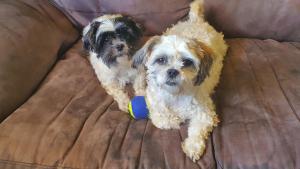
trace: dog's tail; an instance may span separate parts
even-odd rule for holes
[[[195,1],[191,2],[190,6],[189,19],[191,21],[195,21],[199,19],[204,19],[204,0],[193,0]]]

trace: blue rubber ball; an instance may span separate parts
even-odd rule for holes
[[[135,119],[147,119],[149,114],[149,110],[148,110],[146,101],[144,96],[135,96],[131,101],[128,106],[129,112],[131,116]]]

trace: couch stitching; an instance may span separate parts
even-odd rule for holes
[[[54,168],[59,169],[80,169],[78,168],[67,167],[57,166],[51,166],[42,164],[34,163],[19,162],[15,161],[7,160],[0,159],[0,165],[1,163],[5,165],[5,164],[10,165],[17,165],[27,167],[38,167],[48,169],[56,169]]]
[[[211,142],[212,146],[211,144],[212,148],[212,154],[215,164],[216,168],[218,165],[222,168],[220,169],[223,169],[223,167],[218,160],[216,156],[215,148],[214,137],[212,132],[211,137]]]
[[[117,125],[116,127],[113,131],[110,138],[109,139],[108,143],[109,143],[105,151],[105,153],[101,161],[101,167],[102,169],[105,165],[105,164],[107,157],[107,155],[111,146],[113,137],[117,129]]]
[[[143,134],[140,145],[140,149],[139,153],[137,157],[138,157],[136,163],[136,168],[139,168],[140,164],[141,166],[141,161],[142,151],[144,139],[146,131],[148,124],[149,121],[147,119]]]

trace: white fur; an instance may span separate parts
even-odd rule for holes
[[[89,55],[90,53],[89,59],[92,66],[96,74],[98,79],[109,94],[113,96],[113,98],[117,101],[119,108],[123,111],[128,111],[128,106],[130,99],[125,89],[126,84],[130,83],[134,85],[133,86],[136,95],[145,95],[145,71],[132,68],[132,61],[128,59],[128,56],[118,57],[117,59],[118,65],[109,67],[105,64],[103,62],[101,58],[97,58],[97,54],[90,50]],[[104,15],[104,16],[94,19],[93,22],[97,21],[102,23],[101,24],[97,32],[97,37],[101,32],[110,31],[115,31],[115,26],[113,22],[113,19],[122,15]],[[83,32],[83,36],[88,32],[90,28],[90,24],[84,28]]]
[[[100,17],[94,19],[92,22],[100,22],[102,23],[99,28],[97,34],[97,38],[100,33],[101,32],[110,31],[114,31],[114,25],[112,21],[115,18],[120,17],[123,15],[115,14],[113,15],[104,15]],[[90,24],[88,24],[83,30],[83,36],[88,32],[90,28]]]
[[[125,88],[126,84],[131,83],[133,84],[133,86],[136,95],[144,95],[145,93],[145,86],[144,71],[140,71],[140,72],[136,69],[131,68],[131,63],[128,59],[124,57],[118,58],[118,62],[121,63],[116,67],[112,67],[108,68],[98,57],[97,59],[97,54],[96,54],[92,52],[90,54],[90,62],[98,78],[102,85],[110,95],[112,95],[117,102],[119,106],[119,108],[123,111],[127,111],[128,109],[128,104],[130,101],[130,99],[124,88]]]
[[[186,120],[190,120],[188,130],[188,136],[182,144],[183,151],[194,161],[198,160],[205,150],[205,140],[214,127],[218,122],[214,104],[210,96],[218,82],[222,67],[222,62],[227,50],[227,46],[223,38],[223,34],[217,32],[214,28],[204,21],[203,14],[203,0],[196,0],[191,4],[191,8],[188,21],[180,22],[169,29],[161,36],[159,42],[154,47],[150,53],[146,62],[147,72],[148,86],[146,90],[146,96],[150,113],[150,118],[155,126],[162,129],[178,129],[181,123]],[[194,62],[199,63],[203,56],[196,53],[194,49],[192,49],[187,45],[194,39],[201,42],[211,49],[213,62],[210,68],[209,74],[203,82],[198,86],[194,86],[192,80],[196,73],[195,70],[185,71],[181,68],[179,57],[183,54],[187,57],[192,58]],[[164,83],[166,79],[165,71],[170,68],[174,68],[180,70],[181,77],[175,80],[181,85],[175,86],[169,86]],[[164,66],[154,66],[153,61],[162,54],[165,54],[173,57],[168,57],[169,61],[168,65]],[[196,70],[200,68],[196,66]]]

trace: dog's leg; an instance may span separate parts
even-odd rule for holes
[[[110,95],[117,101],[119,109],[123,111],[128,112],[128,105],[130,101],[130,99],[128,95],[125,91],[125,86],[122,85],[117,82],[114,82],[110,84],[102,84],[103,86],[106,90],[109,95]]]
[[[188,136],[184,141],[182,144],[182,148],[186,155],[194,161],[199,160],[205,149],[205,140],[207,137],[207,136],[211,131],[213,127],[212,120],[211,121],[210,117],[204,117],[206,115],[202,115],[204,116],[202,117],[199,116],[192,119],[191,119],[188,130]]]
[[[170,110],[163,106],[158,106],[158,104],[155,104],[156,106],[157,107],[149,106],[150,112],[150,118],[152,122],[157,128],[164,129],[179,129],[180,127],[180,123],[184,122],[183,121],[182,119]]]
[[[217,117],[214,110],[214,106],[210,98],[209,97],[210,101],[207,102],[211,104],[209,105],[198,109],[190,120],[190,123],[188,129],[188,137],[183,141],[182,146],[183,150],[187,156],[193,160],[194,162],[199,159],[204,152],[205,148],[205,141],[210,133],[213,129],[213,127],[217,125],[218,121]]]
[[[135,93],[136,96],[145,96],[146,85],[145,72],[144,70],[140,70],[139,72],[138,70],[138,73],[133,83],[133,86]]]

